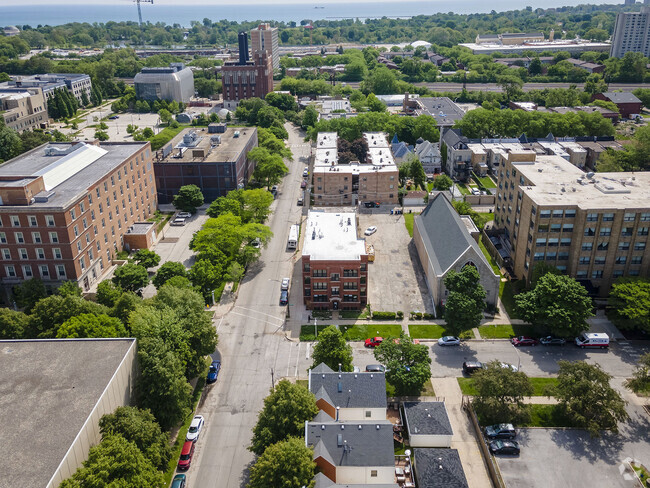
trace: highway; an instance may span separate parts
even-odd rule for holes
[[[436,82],[435,83],[419,82],[417,83],[412,83],[416,86],[422,86],[427,88],[432,91],[441,92],[453,92],[458,93],[462,91],[463,83],[458,83]],[[525,83],[522,88],[525,92],[536,90],[540,90],[552,88],[568,88],[574,85],[581,91],[585,85],[581,83],[574,84],[570,83]],[[468,83],[466,87],[468,91],[502,92],[501,87],[495,83]],[[621,90],[625,92],[630,92],[638,88],[650,88],[650,84],[638,83],[609,83],[609,91]],[[347,85],[353,88],[359,88],[360,82],[348,82]]]

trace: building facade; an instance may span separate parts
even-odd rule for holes
[[[617,107],[621,116],[625,118],[631,118],[641,113],[643,109],[643,103],[633,93],[625,92],[606,92],[593,95],[593,99],[608,101],[614,103]]]
[[[498,171],[498,190],[495,211],[495,227],[501,234],[508,259],[516,276],[528,280],[536,263],[543,261],[584,283],[593,293],[603,297],[607,295],[613,282],[620,276],[648,276],[650,267],[650,252],[647,243],[650,230],[650,173],[585,173],[560,156],[537,156],[535,160],[523,159],[514,154],[510,154]]]
[[[154,168],[159,202],[165,204],[171,203],[174,197],[182,186],[193,184],[199,187],[203,193],[206,202],[210,202],[221,196],[225,196],[229,191],[244,187],[253,174],[255,163],[247,158],[248,152],[258,145],[257,131],[255,127],[228,128],[222,133],[217,134],[199,133],[192,129],[185,129],[154,155]]]
[[[223,96],[225,108],[235,108],[239,100],[251,98],[255,97],[264,99],[267,94],[273,91],[273,61],[267,51],[258,51],[253,53],[252,61],[247,61],[243,64],[236,62],[232,62],[224,64],[221,71],[222,77]]]
[[[134,83],[137,97],[148,101],[163,100],[182,102],[188,104],[195,93],[193,73],[190,68],[185,67],[183,63],[171,63],[169,67],[160,67],[144,68],[134,77]]]
[[[96,143],[53,143],[41,146],[7,162],[0,167],[0,252],[3,263],[0,267],[0,279],[3,285],[12,285],[34,277],[53,284],[67,280],[75,280],[85,291],[108,270],[115,253],[123,248],[123,236],[134,223],[144,221],[155,212],[157,205],[156,188],[150,144],[137,142],[121,143]]]
[[[377,202],[381,204],[398,204],[399,171],[395,163],[391,149],[385,134],[377,132],[364,133],[363,137],[368,147],[368,151],[365,162],[357,161],[341,163],[338,156],[338,136],[335,132],[318,133],[314,160],[313,179],[313,193],[316,206],[354,206],[361,202]]]
[[[619,58],[623,57],[626,52],[640,52],[646,57],[650,57],[650,7],[642,6],[640,12],[621,12],[617,14],[612,40],[610,56]]]
[[[278,33],[278,27],[271,27],[269,23],[261,23],[258,27],[251,30],[251,49],[253,53],[260,51],[267,51],[272,59],[273,69],[279,69],[280,65],[279,62]]]
[[[16,77],[9,83],[19,88],[34,88],[38,87],[42,89],[44,96],[48,96],[58,89],[65,88],[73,95],[81,105],[84,93],[89,101],[90,100],[92,87],[92,82],[90,76],[86,74],[68,73],[52,73],[48,74],[42,74]]]
[[[0,113],[6,126],[18,132],[22,132],[26,130],[40,129],[47,127],[49,118],[47,110],[46,101],[41,88],[36,87],[32,88],[0,87]]]
[[[303,301],[309,310],[360,310],[366,307],[368,292],[368,256],[366,252],[365,239],[357,239],[357,221],[355,213],[328,213],[321,211],[310,211],[307,220],[302,255],[302,277]]]

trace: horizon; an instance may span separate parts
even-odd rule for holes
[[[279,1],[269,0],[188,0],[183,3],[189,5],[220,6],[218,5],[256,5],[265,6],[277,4],[284,5],[292,4],[299,5],[311,5],[318,6],[330,4],[335,5],[342,5],[350,3],[349,0],[326,0],[305,2],[302,0],[281,0]],[[20,5],[16,5],[13,0],[0,0],[0,7],[6,7],[6,8],[26,6],[84,5],[88,6],[88,0],[21,0]],[[118,6],[135,2],[132,0],[95,0],[92,5],[107,5]],[[569,6],[574,7],[583,3],[579,0],[561,0],[557,3],[564,3],[559,6]],[[355,0],[355,3],[385,3],[394,2],[394,0]],[[154,0],[157,5],[178,5],[176,0]],[[585,5],[601,5],[605,4],[618,5],[617,3],[611,3],[608,1],[588,1]],[[410,2],[419,3],[436,3],[430,0],[409,0]],[[522,10],[531,5],[522,5],[518,10]],[[552,7],[543,7],[544,8],[558,8],[558,6]]]

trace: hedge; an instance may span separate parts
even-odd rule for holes
[[[397,315],[395,312],[379,311],[376,311],[372,312],[372,319],[379,320],[395,320]]]

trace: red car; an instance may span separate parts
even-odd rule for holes
[[[178,464],[178,470],[185,470],[189,469],[194,451],[195,447],[195,443],[192,441],[186,441],[183,446]]]
[[[539,342],[538,340],[533,338],[522,336],[520,337],[516,337],[511,339],[511,343],[515,346],[534,346],[538,344]]]
[[[365,340],[365,347],[369,347],[373,348],[378,346],[383,342],[383,338],[381,337],[372,337],[374,338],[369,338]]]

